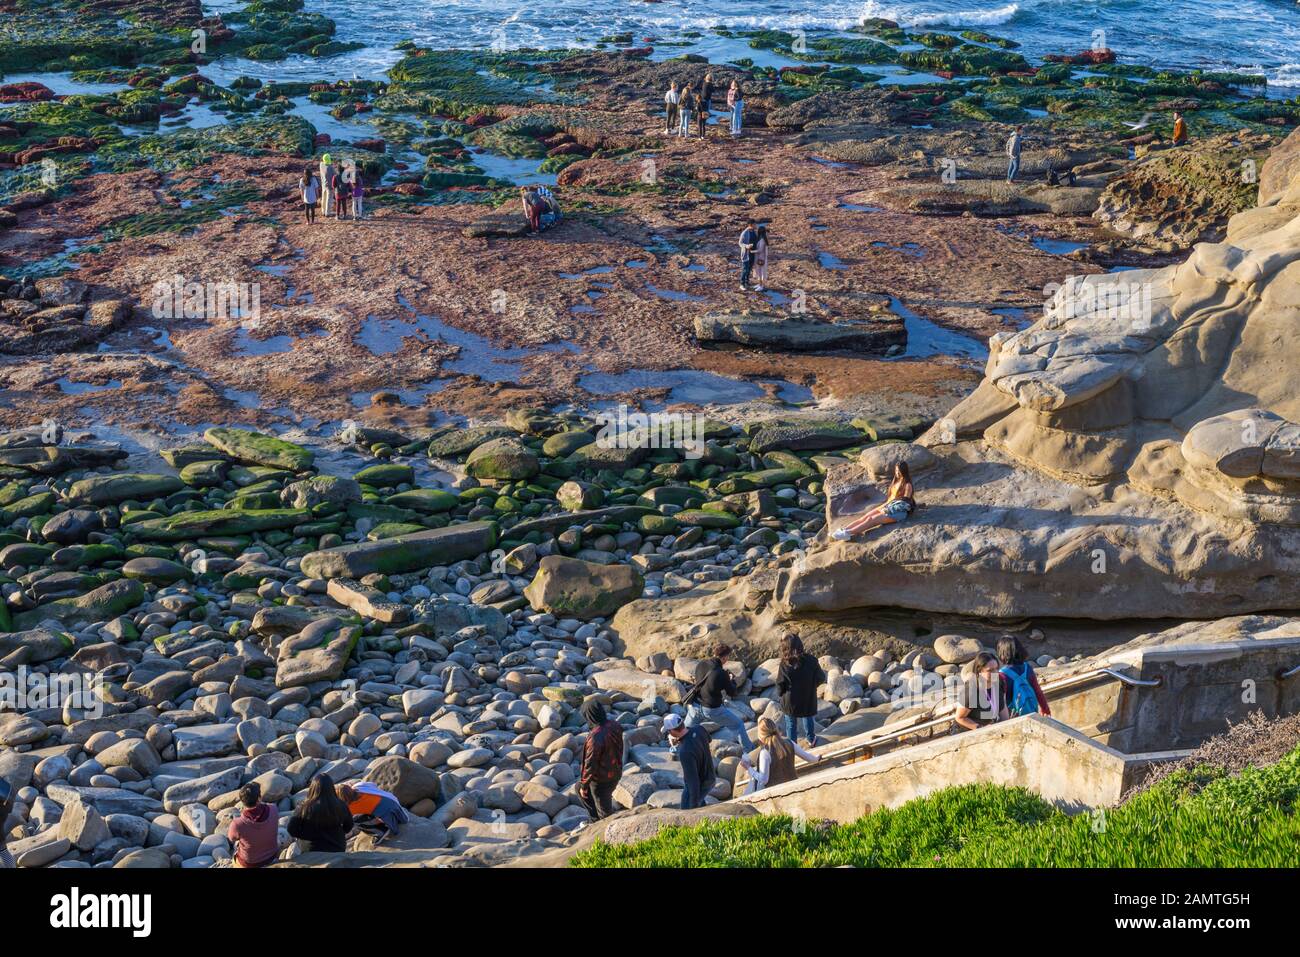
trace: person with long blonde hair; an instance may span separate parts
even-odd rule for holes
[[[751,764],[747,756],[742,758],[742,763],[749,775],[749,782],[745,793],[751,794],[764,788],[791,781],[796,779],[795,756],[814,764],[819,758],[782,734],[776,722],[766,717],[759,720],[757,731],[759,742],[757,764]]]

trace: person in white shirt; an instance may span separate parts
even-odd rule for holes
[[[804,749],[781,733],[777,723],[768,718],[763,718],[758,722],[757,735],[759,742],[757,765],[752,764],[747,756],[742,756],[742,764],[750,775],[745,794],[751,794],[764,788],[796,779],[795,756],[813,764],[819,760],[818,756]]]
[[[678,113],[679,94],[676,82],[673,81],[665,95],[664,99],[666,107],[666,121],[665,134],[672,134],[677,128],[679,120]]]

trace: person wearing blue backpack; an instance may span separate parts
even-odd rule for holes
[[[1028,660],[1024,647],[1014,635],[1005,635],[997,641],[996,649],[998,660],[1003,664],[999,671],[1007,680],[1007,707],[1011,717],[1039,713],[1050,716],[1050,708],[1043,693],[1034,669]]]

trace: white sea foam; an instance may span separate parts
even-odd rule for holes
[[[994,26],[1010,22],[1020,11],[1020,4],[1012,3],[991,9],[950,11],[928,11],[916,8],[911,4],[883,4],[873,0],[865,0],[860,18],[879,17],[896,21],[904,27],[919,28],[947,25],[962,26]]]

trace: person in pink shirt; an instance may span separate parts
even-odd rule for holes
[[[278,812],[274,806],[261,801],[261,787],[253,781],[240,789],[240,799],[243,806],[240,816],[231,822],[227,836],[235,848],[234,858],[236,868],[258,868],[267,866],[275,861],[279,853],[278,830]]]

